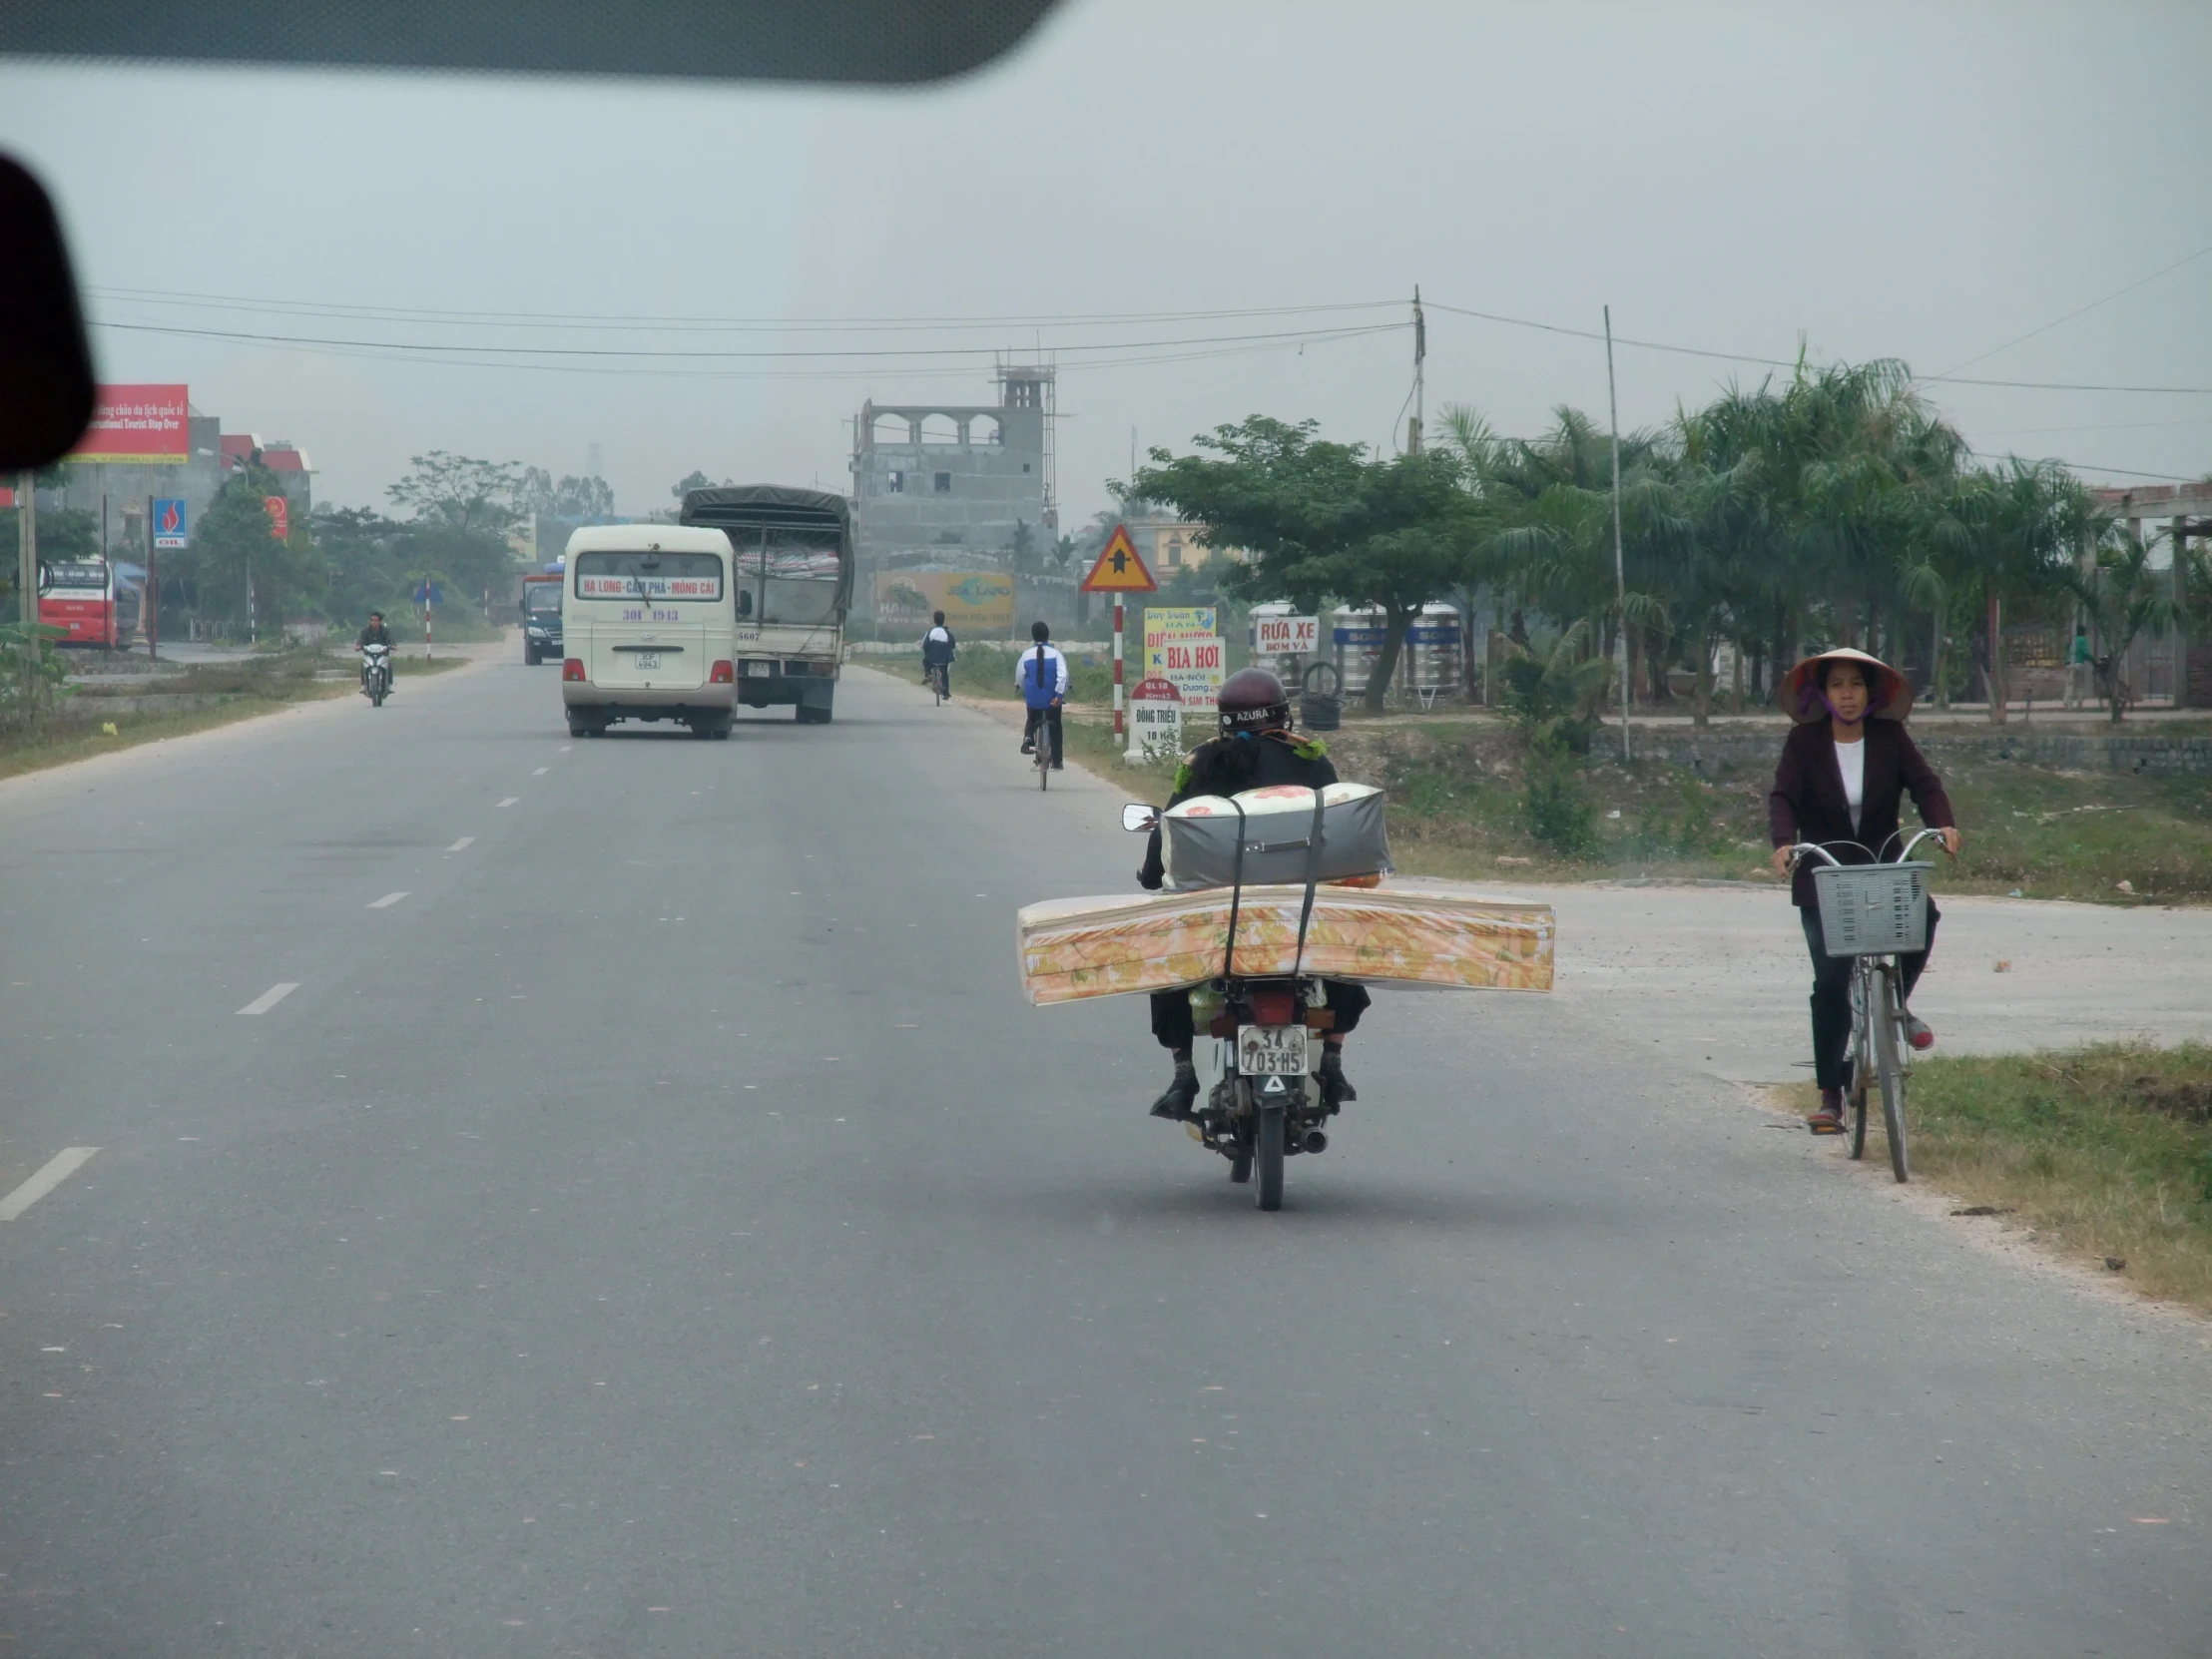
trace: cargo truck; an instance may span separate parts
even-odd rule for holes
[[[697,489],[684,495],[680,524],[718,528],[728,536],[735,554],[732,570],[737,606],[735,640],[737,702],[752,709],[791,705],[800,724],[829,723],[844,647],[842,633],[853,587],[853,555],[849,508],[843,496],[796,487],[758,485]]]

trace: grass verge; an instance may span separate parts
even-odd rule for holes
[[[2212,1045],[2187,1043],[2172,1048],[2116,1043],[2035,1055],[1942,1058],[1915,1063],[1907,1098],[1914,1176],[2032,1231],[2035,1242],[2074,1262],[2121,1278],[2146,1295],[2212,1314]],[[1810,1113],[1817,1095],[1810,1085],[1792,1085],[1790,1103]],[[1880,1168],[1884,1155],[1870,1144],[1868,1157]]]
[[[1531,834],[1523,756],[1503,725],[1466,724],[1450,728],[1351,726],[1330,741],[1341,775],[1382,787],[1389,793],[1392,852],[1407,871],[1469,878],[1524,872],[1559,879],[1645,875],[1768,881],[1767,769],[1746,767],[1714,779],[1665,762],[1622,763],[1601,753],[1575,760],[1566,787],[1585,813],[1580,842],[1567,850]],[[1966,836],[1962,854],[1936,875],[1937,890],[2114,902],[2203,902],[2212,899],[2212,778],[2060,770],[1993,758],[1943,761],[1939,769]]]
[[[272,659],[190,668],[178,675],[127,688],[87,688],[88,695],[65,698],[61,714],[38,731],[0,732],[0,779],[19,776],[150,743],[191,735],[267,715],[295,705],[358,694],[354,680],[317,680],[314,666],[291,654]],[[206,699],[195,707],[105,712],[100,705],[119,696],[151,693]],[[465,659],[452,658],[429,661],[396,658],[398,676],[410,679],[460,668]],[[344,660],[332,658],[326,666],[346,667]]]

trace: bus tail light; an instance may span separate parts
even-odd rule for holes
[[[564,682],[585,682],[588,678],[582,660],[574,658],[568,658],[564,660],[562,676]]]
[[[735,678],[734,663],[729,660],[718,660],[712,664],[709,683],[715,685],[734,684]]]

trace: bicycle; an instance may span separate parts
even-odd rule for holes
[[[1851,1158],[1865,1156],[1870,1085],[1878,1080],[1893,1173],[1900,1184],[1910,1180],[1905,1112],[1909,1052],[1900,957],[1928,947],[1928,873],[1935,865],[1910,857],[1923,839],[1941,836],[1935,828],[1916,832],[1896,861],[1846,865],[1819,843],[1801,842],[1791,846],[1792,864],[1812,853],[1826,861],[1813,872],[1827,954],[1855,957],[1851,988],[1853,1029],[1847,1102],[1850,1114]]]
[[[1034,759],[1040,792],[1048,790],[1052,756],[1051,728],[1046,711],[1037,711],[1035,715],[1033,741]]]
[[[926,678],[934,693],[936,705],[940,707],[951,700],[949,684],[949,664],[941,662],[925,666]]]

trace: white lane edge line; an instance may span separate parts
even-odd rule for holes
[[[51,1192],[99,1151],[97,1147],[66,1147],[0,1202],[0,1222],[16,1220],[41,1198]]]
[[[279,982],[236,1012],[242,1016],[265,1014],[290,993],[298,988],[298,982]]]
[[[515,797],[510,797],[502,800],[497,803],[497,807],[502,809],[516,805],[520,798]]]
[[[399,890],[388,893],[364,906],[370,908],[384,908],[389,907],[409,896],[409,890]]]
[[[541,767],[534,770],[532,776],[537,777],[546,775],[549,771],[549,767]]]
[[[476,837],[472,835],[466,835],[459,838],[446,849],[449,852],[457,852],[465,849],[473,842]]]

